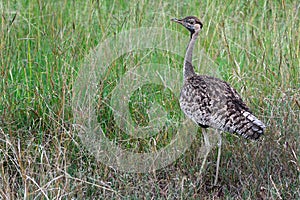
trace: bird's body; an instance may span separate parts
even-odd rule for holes
[[[180,96],[180,107],[185,114],[196,123],[203,128],[208,128],[210,127],[222,131],[239,134],[246,138],[257,139],[264,133],[265,125],[253,115],[236,90],[224,81],[217,78],[204,75],[197,75],[194,71],[192,64],[193,49],[199,33],[203,25],[201,21],[196,17],[192,16],[189,16],[183,19],[172,19],[172,21],[179,23],[189,30],[191,34],[191,38],[186,51],[183,70],[184,80],[184,84]],[[219,150],[218,154],[216,175],[214,184],[217,184],[219,166],[221,151],[221,143],[222,139],[219,134]],[[210,143],[204,129],[202,132],[204,136],[205,145],[209,150]],[[206,153],[201,168],[201,172],[204,165],[208,153]]]
[[[246,138],[258,139],[263,132],[264,127],[263,123],[254,116],[234,88],[233,88],[226,82],[216,78],[208,76],[201,76],[196,74],[184,80],[184,85],[181,91],[180,100],[180,106],[184,113],[195,122],[204,128],[210,127],[231,133],[236,133]]]

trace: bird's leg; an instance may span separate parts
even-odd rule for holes
[[[215,185],[217,184],[218,178],[219,167],[221,154],[222,137],[220,130],[217,135],[218,135],[218,145],[217,143],[218,147],[218,154],[217,161],[216,172],[214,184]]]
[[[209,138],[205,129],[202,129],[202,133],[204,138],[205,149],[204,150],[205,152],[202,163],[200,170],[200,174],[201,174],[207,159],[208,155],[210,151],[211,146],[209,140]]]

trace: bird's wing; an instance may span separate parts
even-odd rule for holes
[[[198,118],[201,119],[202,124],[225,131],[232,133],[236,133],[241,135],[247,138],[257,139],[264,131],[265,125],[253,115],[236,90],[227,83],[226,82],[216,78],[207,76],[196,76],[189,79],[189,83],[194,89],[194,93],[196,103],[201,101],[201,112],[195,112],[194,118]],[[205,118],[198,116],[205,112]]]

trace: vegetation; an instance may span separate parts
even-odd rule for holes
[[[230,3],[215,0],[211,1],[107,1],[103,0],[83,1],[1,1],[0,66],[0,189],[1,199],[183,199],[300,199],[300,59],[300,45],[299,1],[234,1]],[[123,31],[144,27],[161,27],[180,32],[186,36],[186,43],[189,36],[185,29],[170,22],[173,17],[184,17],[188,15],[199,16],[205,25],[197,44],[211,60],[209,66],[215,68],[219,73],[219,77],[228,82],[238,90],[252,110],[268,127],[262,139],[255,142],[224,133],[218,186],[211,187],[214,179],[217,151],[210,152],[204,173],[199,174],[202,160],[199,150],[202,144],[201,128],[190,148],[171,164],[159,170],[146,173],[129,173],[111,168],[98,160],[83,144],[74,125],[72,106],[73,87],[86,56],[100,43],[108,38],[113,38]],[[140,63],[163,63],[181,71],[183,58],[166,51],[154,49],[126,53],[118,58],[109,66],[109,70],[101,81],[97,102],[98,120],[107,137],[124,149],[134,152],[151,152],[155,143],[161,149],[170,142],[176,131],[175,123],[147,138],[141,139],[133,138],[117,126],[109,103],[113,90],[126,72]],[[162,86],[149,84],[141,87],[132,94],[128,108],[135,124],[146,126],[152,118],[146,114],[152,102],[158,102],[169,113],[168,117],[176,122],[180,122],[182,115],[178,105],[178,95]],[[202,72],[205,61],[195,53],[196,71]],[[183,47],[188,43],[177,45]]]

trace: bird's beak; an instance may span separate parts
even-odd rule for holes
[[[171,21],[174,22],[181,24],[183,24],[182,20],[176,18],[172,18]]]

